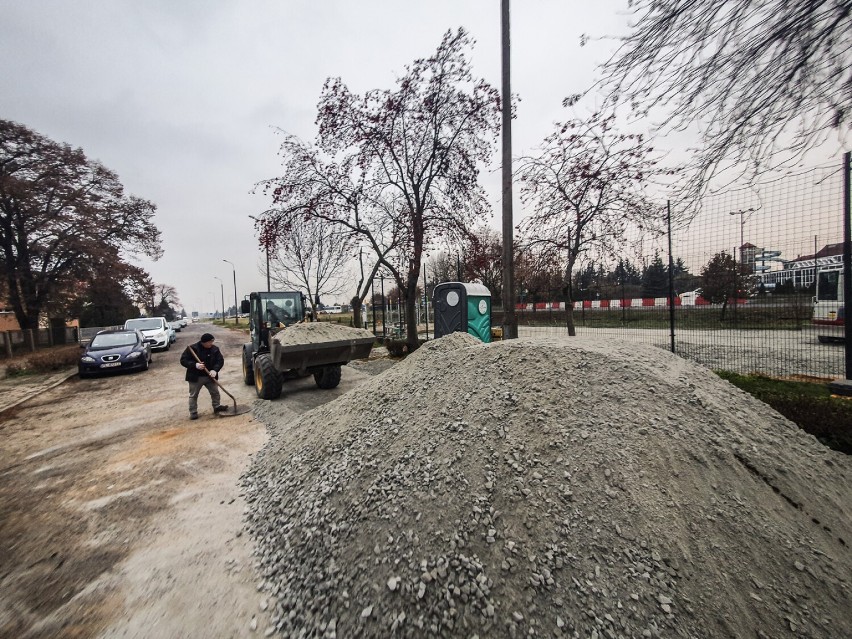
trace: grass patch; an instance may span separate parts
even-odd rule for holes
[[[846,454],[852,454],[852,400],[833,396],[824,381],[819,383],[802,381],[779,380],[760,375],[745,375],[724,371],[716,371],[719,376],[764,402],[830,447]]]

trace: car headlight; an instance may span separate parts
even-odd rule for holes
[[[89,356],[84,356],[80,358],[82,362],[90,363],[94,363],[96,360],[93,358]]]
[[[141,356],[141,352],[136,351],[138,352],[131,352],[131,353],[127,355],[127,359],[135,359],[140,357]]]

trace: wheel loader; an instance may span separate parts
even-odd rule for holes
[[[331,389],[338,386],[341,379],[341,366],[353,360],[369,358],[374,341],[373,335],[364,335],[366,331],[341,327],[345,331],[352,331],[356,337],[329,341],[312,341],[304,343],[293,343],[293,337],[309,337],[296,326],[305,321],[305,298],[300,292],[253,292],[241,305],[241,312],[249,315],[251,342],[243,345],[242,366],[244,381],[247,385],[254,385],[258,397],[262,399],[275,399],[280,396],[284,381],[313,375],[318,388]]]

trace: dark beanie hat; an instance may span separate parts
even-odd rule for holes
[[[212,341],[215,339],[213,335],[209,333],[205,333],[201,336],[200,340],[201,342],[205,342]]]

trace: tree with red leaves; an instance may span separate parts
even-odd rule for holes
[[[623,134],[616,131],[614,117],[594,114],[585,120],[572,120],[556,126],[556,131],[546,138],[538,155],[522,159],[517,173],[521,183],[521,199],[533,209],[521,225],[521,245],[536,259],[541,271],[548,271],[555,265],[561,265],[563,274],[562,290],[567,310],[567,327],[569,335],[574,336],[572,280],[575,266],[582,255],[591,254],[598,258],[615,255],[630,231],[655,229],[665,218],[660,206],[651,202],[644,192],[646,184],[658,171],[652,149],[641,135]]]
[[[60,309],[60,303],[78,284],[109,272],[112,266],[124,266],[127,255],[142,254],[157,260],[161,255],[160,232],[153,223],[155,204],[137,197],[126,195],[117,175],[98,162],[88,159],[81,149],[55,142],[15,122],[0,119],[0,274],[5,280],[12,308],[22,329],[37,329],[42,311],[49,305]]]
[[[340,78],[327,79],[319,101],[317,121],[319,128],[316,150],[289,138],[282,147],[286,176],[262,184],[273,196],[273,207],[261,217],[276,219],[282,228],[298,222],[299,216],[315,217],[351,231],[376,254],[376,264],[392,274],[404,299],[409,350],[417,349],[416,290],[425,245],[440,239],[460,239],[466,229],[487,213],[488,205],[478,181],[480,167],[490,161],[500,126],[501,105],[498,90],[473,77],[466,52],[474,42],[463,29],[447,32],[433,56],[413,61],[392,90],[373,90],[361,95],[352,94]]]

